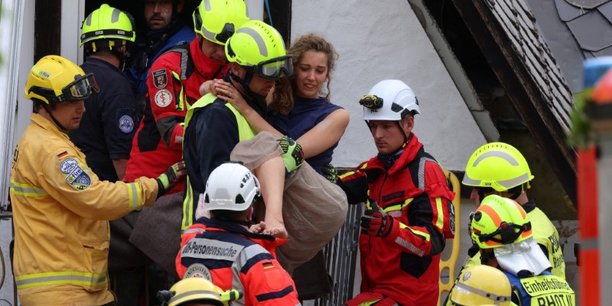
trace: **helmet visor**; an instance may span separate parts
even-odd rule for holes
[[[87,98],[92,92],[99,92],[99,88],[94,76],[91,72],[85,76],[77,76],[75,80],[71,83],[62,89],[62,96],[60,97],[60,101],[74,101],[83,100]]]
[[[289,76],[293,73],[293,67],[292,62],[290,56],[284,56],[265,61],[254,66],[254,74],[264,78],[277,80],[278,79]]]

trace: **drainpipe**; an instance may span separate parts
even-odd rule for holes
[[[570,139],[577,148],[577,190],[580,246],[579,244],[580,300],[578,305],[601,305],[601,301],[609,301],[612,297],[610,290],[602,290],[602,288],[612,288],[612,280],[608,277],[601,278],[601,275],[608,276],[612,274],[612,261],[608,260],[602,262],[600,258],[608,258],[612,253],[612,242],[608,239],[600,239],[599,233],[611,233],[612,225],[608,220],[612,220],[612,210],[608,207],[612,200],[612,190],[608,187],[612,185],[612,68],[612,57],[601,57],[585,60],[584,65],[584,91],[579,94],[575,102],[572,118],[573,124]]]
[[[591,124],[591,127],[595,135],[596,144],[598,149],[597,164],[597,184],[598,192],[594,194],[597,198],[598,208],[597,206],[598,232],[607,235],[612,232],[612,225],[609,220],[612,220],[612,209],[609,207],[612,202],[612,192],[609,187],[612,186],[612,69],[609,68],[604,76],[600,78],[592,92],[590,100],[586,107],[585,112]],[[612,294],[611,290],[601,290],[612,288],[612,279],[609,277],[612,272],[612,263],[609,259],[612,254],[612,239],[604,239],[597,240],[599,247],[599,256],[607,260],[599,261],[599,274],[607,276],[600,279],[599,286],[592,286],[601,289],[600,300],[592,302],[609,301],[612,299]],[[590,304],[587,300],[583,305],[600,305],[598,304]],[[609,57],[610,63],[612,66],[612,57]]]

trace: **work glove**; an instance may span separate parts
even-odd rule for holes
[[[370,235],[371,236],[383,237],[383,238],[388,236],[393,228],[394,218],[381,211],[377,211],[367,210],[361,218],[361,233]]]
[[[303,152],[301,147],[299,143],[289,137],[285,135],[282,138],[278,139],[279,145],[283,152],[282,156],[287,173],[292,173],[302,165],[303,161]]]
[[[337,170],[332,164],[328,164],[324,166],[322,170],[322,175],[328,180],[332,183],[335,184],[337,181]]]
[[[185,163],[184,161],[179,161],[169,167],[166,171],[156,178],[158,185],[158,192],[157,196],[158,198],[164,194],[174,186],[178,182],[185,177],[187,173]]]

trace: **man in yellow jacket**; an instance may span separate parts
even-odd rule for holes
[[[132,183],[100,181],[86,163],[84,154],[69,140],[67,132],[78,127],[85,109],[83,100],[97,90],[93,74],[86,75],[79,66],[60,56],[50,55],[42,58],[31,69],[25,88],[25,96],[35,104],[31,121],[15,149],[11,173],[10,197],[14,211],[15,249],[13,264],[18,293],[22,305],[105,305],[113,302],[113,295],[108,287],[107,264],[109,241],[109,220],[116,219],[131,212],[153,204],[155,200],[184,175],[184,164],[178,162],[157,178],[141,178]]]

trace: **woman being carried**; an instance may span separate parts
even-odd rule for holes
[[[322,37],[312,34],[308,34],[299,38],[288,51],[294,65],[294,73],[289,79],[285,78],[276,83],[272,101],[269,106],[272,112],[267,121],[249,106],[234,87],[222,80],[208,81],[202,85],[201,92],[211,91],[220,98],[226,100],[245,116],[251,125],[257,132],[268,131],[279,137],[286,135],[295,140],[301,145],[305,161],[302,167],[311,167],[319,174],[312,177],[318,182],[306,184],[315,188],[305,188],[303,194],[285,194],[285,196],[295,196],[307,199],[314,192],[328,194],[326,203],[312,203],[314,207],[310,207],[304,211],[284,207],[282,215],[273,217],[285,226],[284,220],[291,220],[286,225],[290,240],[294,239],[298,241],[318,234],[301,230],[307,224],[313,224],[323,230],[328,224],[317,224],[319,214],[324,215],[330,207],[342,206],[346,209],[347,202],[344,194],[335,183],[335,171],[331,164],[333,152],[348,125],[349,119],[348,111],[339,106],[329,102],[329,88],[330,74],[334,67],[337,55],[332,45]],[[298,246],[288,243],[279,249],[279,258],[290,272],[296,267],[285,263],[301,261],[290,259],[286,261],[281,259],[291,248],[294,255]],[[326,95],[321,97],[321,89],[326,85]],[[291,178],[287,178],[286,184],[291,184]],[[270,220],[266,211],[266,220]],[[263,230],[263,226],[256,229]]]

